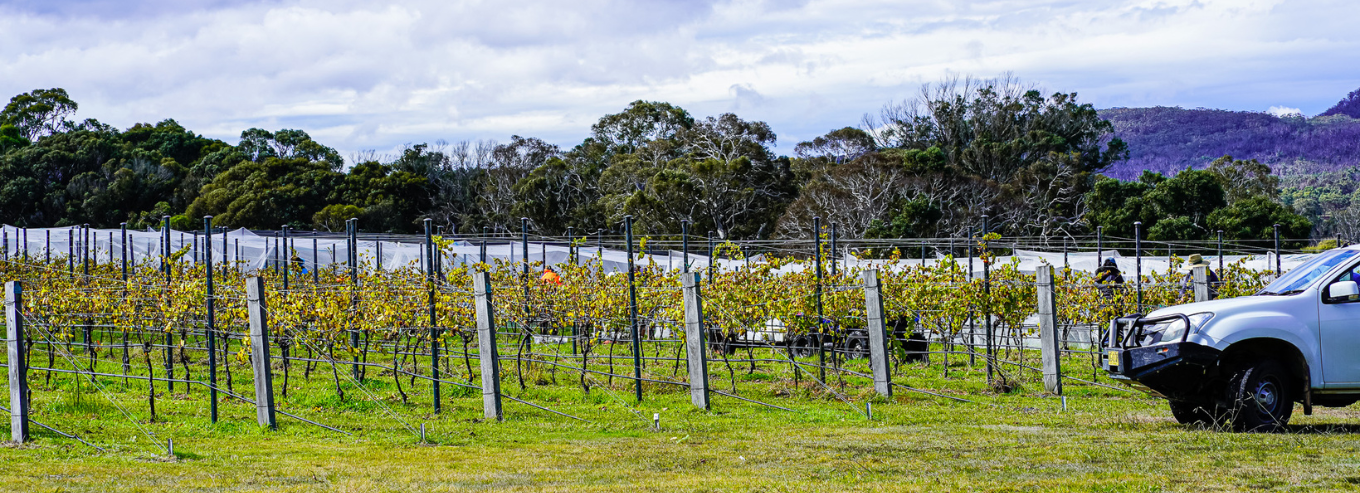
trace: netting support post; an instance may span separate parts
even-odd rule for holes
[[[637,402],[641,402],[643,397],[642,384],[642,364],[638,318],[637,296],[635,278],[636,272],[634,262],[632,227],[633,217],[629,215],[624,217],[625,235],[627,244],[628,264],[628,272],[627,277],[629,288],[629,318],[633,365],[635,380],[635,395]],[[710,268],[712,259],[710,256]]]
[[[436,266],[436,251],[432,239],[432,220],[428,218],[424,219],[425,234],[425,256],[427,263],[425,267],[427,285],[430,346],[431,368],[432,400],[434,413],[441,413],[440,380],[439,364],[440,356],[440,330],[437,324],[436,297],[436,284],[438,277]],[[357,363],[354,367],[357,375]],[[357,336],[357,331],[353,334]]]
[[[1057,327],[1055,291],[1053,265],[1043,264],[1036,268],[1037,313],[1039,326],[1043,381],[1047,392],[1057,395],[1062,395],[1061,366],[1061,347],[1059,343],[1059,331]]]
[[[1195,302],[1210,301],[1210,295],[1207,272],[1208,267],[1201,265],[1192,268],[1192,279],[1194,299]]]
[[[257,421],[262,426],[267,426],[271,429],[277,428],[273,393],[269,338],[269,329],[265,299],[265,282],[263,277],[251,277],[246,280],[252,368],[254,375]]]
[[[27,379],[27,363],[24,358],[25,354],[25,338],[22,316],[22,284],[18,281],[5,282],[5,310],[7,326],[8,375],[10,398],[9,405],[11,417],[11,437],[14,443],[22,443],[28,440],[29,398]]]
[[[681,275],[683,294],[683,305],[685,321],[685,342],[689,376],[690,395],[692,404],[704,410],[710,410],[708,369],[707,365],[706,342],[700,283],[701,274],[687,272]]]
[[[869,354],[875,392],[880,395],[888,398],[892,398],[891,377],[889,363],[888,343],[881,292],[881,284],[878,270],[874,269],[863,270],[863,275],[866,310],[866,331],[868,332]]]
[[[218,401],[216,376],[217,372],[216,347],[215,305],[212,250],[212,216],[204,216],[204,222],[203,261],[205,277],[205,307],[206,317],[205,321],[206,345],[208,356],[208,372],[210,403],[210,418],[212,423],[218,423]]]
[[[348,219],[349,226],[347,240],[347,259],[351,288],[351,306],[357,316],[359,315],[357,294],[359,261],[357,250],[357,218]],[[354,380],[359,383],[363,382],[362,366],[356,361],[351,366],[351,373]],[[357,350],[360,343],[360,331],[356,328],[352,328],[349,335],[350,341],[350,347]],[[437,390],[434,398],[438,400]]]
[[[475,314],[481,374],[484,415],[484,419],[494,419],[498,421],[503,419],[500,383],[500,367],[496,339],[496,330],[493,307],[490,275],[486,272],[472,272],[475,301]]]

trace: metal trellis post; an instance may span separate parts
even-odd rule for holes
[[[992,386],[994,379],[994,353],[993,328],[991,317],[991,310],[990,259],[983,258],[984,314],[986,353],[986,363],[988,378],[988,385]],[[983,254],[986,254],[988,228],[988,215],[983,214],[982,219],[982,234]]]
[[[351,295],[351,306],[354,311],[353,316],[358,318],[358,299],[357,295],[358,283],[357,231],[357,218],[352,218],[348,221],[350,225],[347,237],[347,265],[350,279]],[[351,366],[351,372],[354,379],[360,383],[363,379],[362,365],[355,361]],[[360,341],[359,330],[351,327],[350,334],[350,347],[357,350]]]
[[[642,390],[641,361],[636,290],[635,277],[632,226],[633,217],[629,215],[624,217],[625,223],[625,238],[627,245],[628,264],[629,302],[630,330],[635,381],[635,392],[637,401],[642,402]]]
[[[837,273],[837,261],[836,257],[837,249],[837,223],[833,222],[830,225],[830,241],[827,260],[829,261],[830,274],[834,277]]]
[[[1141,240],[1141,221],[1134,222],[1135,244],[1135,254],[1136,258],[1135,271],[1136,303],[1136,310],[1138,314],[1143,314],[1143,294],[1141,272],[1142,259]]]
[[[437,325],[437,315],[435,303],[436,299],[436,290],[435,285],[437,274],[434,269],[434,247],[431,230],[432,222],[428,217],[424,220],[425,232],[425,246],[427,253],[426,277],[428,298],[429,331],[431,342],[431,367],[433,408],[436,413],[441,412],[439,363],[440,353],[440,346],[439,341],[440,331]]]
[[[689,272],[688,237],[688,228],[689,224],[688,220],[681,221],[682,251],[682,272]]]
[[[1224,265],[1223,238],[1223,230],[1217,230],[1217,253],[1219,265],[1219,272],[1220,280],[1222,280]]]
[[[1281,246],[1279,232],[1280,224],[1273,224],[1274,240],[1275,266],[1276,275],[1278,278],[1282,273]]]
[[[821,381],[825,382],[825,351],[823,317],[822,290],[822,254],[820,249],[821,217],[814,217],[814,248],[815,290],[816,324],[817,332],[815,338],[817,345],[819,377]]]
[[[212,216],[205,216],[203,219],[205,236],[204,235],[205,287],[206,329],[206,341],[208,356],[208,371],[210,406],[210,418],[212,423],[216,423],[218,418],[217,386],[216,382],[217,366],[216,354],[214,284],[212,261]]]
[[[172,238],[170,227],[170,216],[167,215],[162,218],[163,245],[162,252],[162,266],[164,273],[166,285],[165,289],[169,291],[171,281],[172,271],[170,263],[170,255]],[[165,363],[167,392],[173,393],[174,377],[173,354],[174,343],[173,340],[173,331],[165,331]]]

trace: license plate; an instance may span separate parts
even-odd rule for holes
[[[1107,360],[1108,358],[1108,366],[1115,367],[1119,365],[1119,352],[1112,350],[1108,352]]]

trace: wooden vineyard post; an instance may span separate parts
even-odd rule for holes
[[[478,334],[479,361],[481,370],[482,389],[485,419],[501,420],[503,416],[500,390],[499,357],[497,350],[495,325],[490,278],[488,272],[476,272],[472,274],[475,299],[475,315]]]
[[[1062,395],[1061,368],[1060,362],[1061,350],[1058,339],[1058,333],[1056,321],[1056,307],[1053,266],[1045,264],[1036,268],[1037,307],[1039,328],[1041,343],[1041,353],[1043,378],[1046,391],[1058,395]]]
[[[1207,266],[1197,266],[1192,269],[1192,277],[1194,300],[1196,302],[1209,301],[1209,288],[1207,274]]]
[[[250,277],[246,281],[250,331],[252,369],[254,374],[257,420],[260,426],[267,426],[271,429],[277,428],[272,387],[272,374],[271,370],[267,312],[265,302],[265,283],[263,277]]]
[[[16,443],[22,443],[28,440],[28,427],[29,399],[27,379],[27,363],[24,359],[25,352],[25,338],[22,316],[22,284],[17,281],[10,281],[5,284],[5,305],[7,326],[8,372],[10,399],[9,405],[11,416],[11,438]]]
[[[692,404],[704,410],[710,409],[709,388],[704,321],[699,278],[702,274],[686,272],[682,274],[683,302],[685,321],[685,341],[689,375],[689,384]]]
[[[887,336],[883,312],[883,306],[879,273],[875,268],[863,271],[866,308],[866,329],[868,333],[869,353],[875,392],[885,397],[892,398],[891,379],[887,347]]]

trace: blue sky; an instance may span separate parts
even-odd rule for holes
[[[300,128],[346,155],[368,150],[390,155],[406,143],[536,136],[568,147],[581,141],[594,121],[638,99],[669,101],[703,117],[732,111],[746,119],[768,121],[779,136],[779,152],[834,128],[855,124],[887,102],[914,97],[922,84],[955,74],[988,77],[1009,73],[1048,91],[1075,92],[1098,107],[1169,105],[1253,111],[1287,108],[1317,115],[1360,85],[1360,38],[1354,27],[1360,1],[1198,0],[795,1],[630,1],[608,0],[536,1],[418,0],[402,2],[285,0],[254,2],[203,0],[0,0],[0,95],[8,96],[36,88],[65,87],[82,106],[78,118],[94,118],[121,127],[173,117],[192,130],[234,142],[245,128]]]

